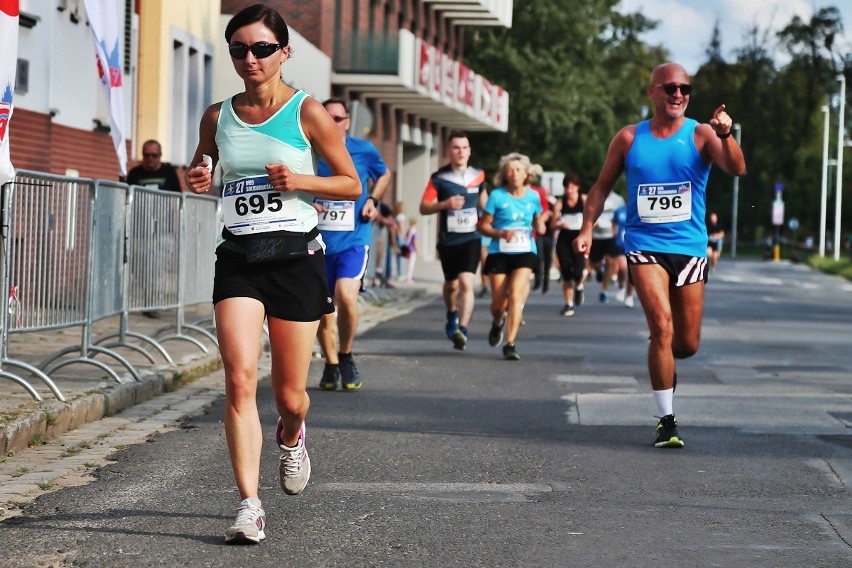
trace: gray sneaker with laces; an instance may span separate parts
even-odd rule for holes
[[[363,384],[352,354],[350,353],[346,355],[339,354],[339,365],[342,389],[346,391],[351,391],[360,389]]]
[[[283,427],[280,417],[279,419],[276,434],[276,441],[280,450],[279,475],[279,482],[283,491],[290,495],[298,495],[303,491],[307,484],[311,474],[311,464],[305,444],[305,424],[301,426],[297,443],[295,447],[289,447],[284,444],[281,438]]]
[[[236,519],[233,525],[226,530],[225,537],[225,542],[229,544],[251,544],[258,543],[265,538],[265,513],[258,499],[244,499],[239,505]]]

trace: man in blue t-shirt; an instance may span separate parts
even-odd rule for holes
[[[361,388],[362,381],[352,355],[352,351],[359,315],[357,303],[363,277],[366,271],[370,242],[372,234],[370,224],[378,215],[377,206],[391,179],[391,174],[375,146],[368,141],[346,135],[351,123],[347,102],[333,97],[322,103],[335,122],[356,167],[362,186],[362,195],[356,201],[334,201],[317,198],[314,203],[319,213],[318,227],[326,246],[325,254],[328,285],[334,299],[336,311],[321,318],[318,337],[326,362],[319,387],[326,390],[355,390]],[[330,176],[331,172],[326,164],[320,159],[317,170],[319,176]]]

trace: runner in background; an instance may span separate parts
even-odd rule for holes
[[[455,349],[464,350],[468,340],[468,326],[473,316],[475,300],[474,293],[475,274],[479,266],[481,241],[478,229],[478,213],[487,198],[484,170],[469,166],[471,147],[466,133],[455,131],[449,134],[446,142],[447,164],[432,174],[421,200],[419,211],[421,215],[439,214],[438,252],[444,276],[443,295],[447,320],[445,327],[446,336],[452,341]]]
[[[544,231],[535,235],[538,259],[534,274],[533,290],[541,289],[542,294],[546,294],[549,290],[550,276],[550,270],[552,265],[554,249],[554,232],[551,226],[552,210],[551,198],[548,190],[540,185],[544,169],[539,164],[534,164],[531,173],[531,182],[530,187],[538,194],[542,209],[541,220],[544,225]]]
[[[586,257],[573,251],[572,244],[579,233],[583,220],[583,209],[586,197],[580,193],[580,178],[573,173],[563,178],[564,192],[561,198],[556,201],[554,208],[551,224],[558,233],[555,249],[561,276],[561,284],[564,300],[564,306],[560,312],[562,316],[569,317],[575,315],[575,309],[584,303],[584,286],[588,273]]]
[[[368,262],[371,233],[371,222],[379,216],[378,205],[391,180],[391,174],[375,146],[368,141],[347,135],[352,122],[347,101],[332,97],[322,104],[334,122],[358,173],[362,192],[356,200],[333,200],[317,198],[314,203],[319,215],[319,229],[326,244],[325,262],[328,285],[334,299],[335,311],[322,317],[319,328],[318,339],[326,361],[319,385],[320,389],[353,391],[361,388],[363,383],[352,352],[359,318],[358,299]],[[322,158],[317,165],[318,176],[330,176],[334,173]]]
[[[484,269],[490,276],[492,286],[491,313],[493,320],[488,340],[492,347],[499,346],[504,339],[504,327],[506,343],[503,347],[503,355],[506,360],[520,360],[516,347],[516,338],[523,321],[523,309],[530,292],[530,278],[537,262],[537,252],[534,234],[544,232],[539,195],[529,185],[533,166],[527,156],[519,153],[511,153],[501,158],[498,172],[494,179],[496,187],[491,193],[485,206],[479,230],[492,239],[487,260]]]

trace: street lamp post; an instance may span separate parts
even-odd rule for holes
[[[827,203],[828,173],[829,139],[830,112],[828,105],[823,105],[821,109],[824,115],[823,157],[822,169],[821,192],[820,227],[819,234],[819,254],[821,258],[825,256],[826,217]]]
[[[731,252],[731,257],[736,259],[737,238],[738,216],[738,204],[739,182],[739,176],[735,176],[733,182],[733,193],[732,216],[732,229]],[[734,136],[738,145],[740,145],[741,135],[741,126],[738,122],[733,125]]]
[[[837,177],[836,184],[836,200],[834,246],[834,260],[838,261],[840,257],[841,229],[842,180],[843,174],[843,153],[845,133],[845,90],[846,86],[845,75],[840,74],[837,78],[840,83],[840,95],[838,125],[839,123],[838,139],[837,162],[836,173]]]

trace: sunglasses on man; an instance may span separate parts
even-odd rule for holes
[[[662,87],[665,93],[670,96],[674,95],[679,90],[683,96],[689,96],[692,90],[692,85],[688,84],[667,83],[663,84],[656,84],[651,86],[656,87]]]
[[[228,45],[229,53],[232,58],[240,60],[246,58],[250,51],[256,59],[263,59],[270,56],[280,49],[287,47],[281,44],[264,42],[258,42],[249,46],[242,43],[233,43]]]

